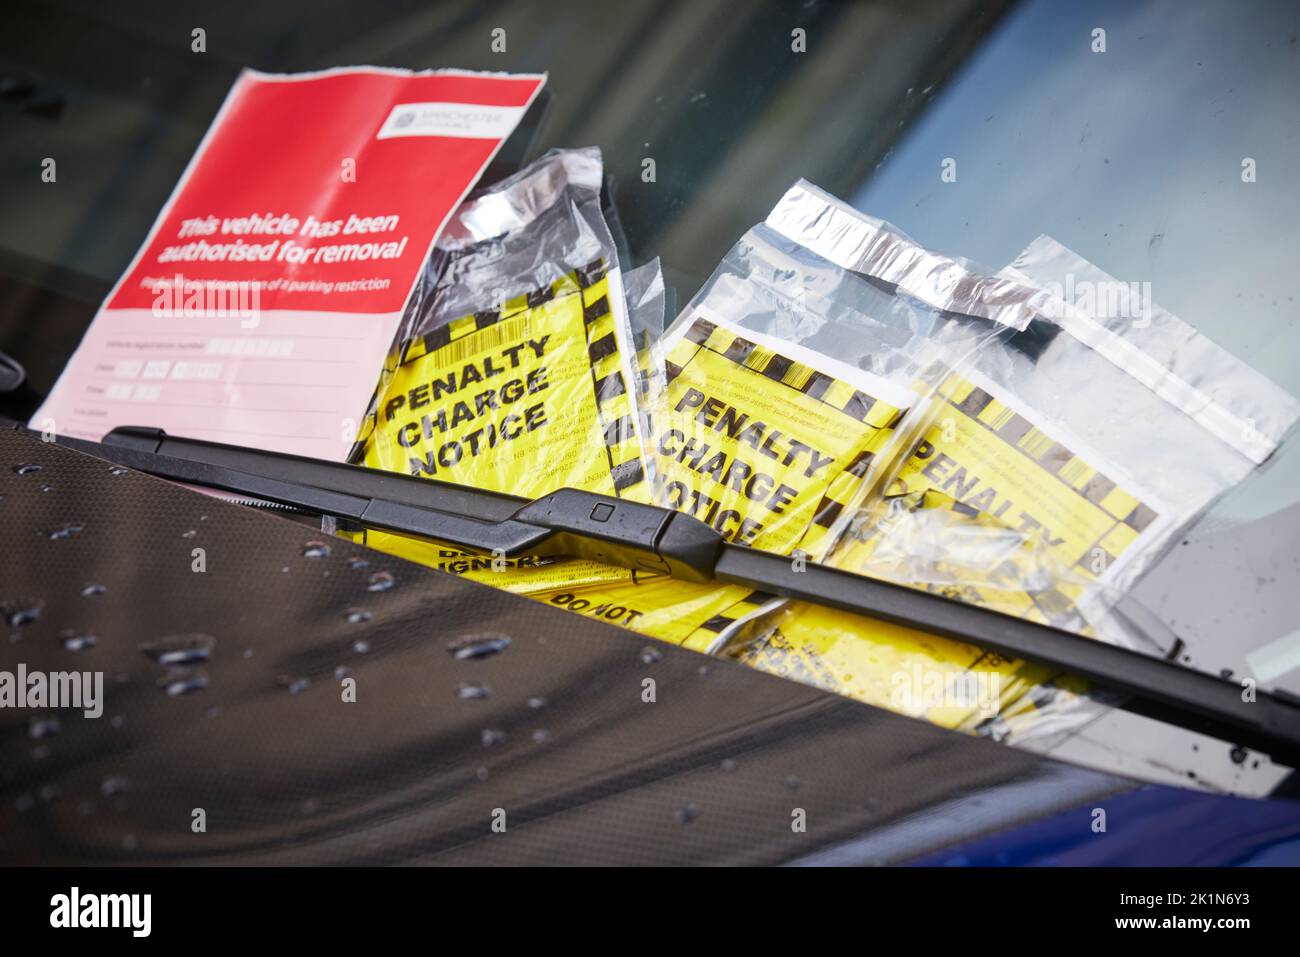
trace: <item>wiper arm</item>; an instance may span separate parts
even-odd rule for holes
[[[347,519],[369,527],[503,557],[568,555],[668,575],[685,581],[740,584],[778,596],[812,602],[964,642],[1071,674],[1126,697],[1125,709],[1262,752],[1293,768],[1300,760],[1300,700],[1284,691],[1244,693],[1242,687],[1226,679],[1066,631],[923,591],[813,563],[802,563],[798,572],[791,558],[728,543],[711,527],[683,513],[594,493],[564,488],[534,501],[443,482],[296,456],[171,436],[156,428],[116,428],[99,443],[57,436],[58,444],[162,478],[209,487]]]

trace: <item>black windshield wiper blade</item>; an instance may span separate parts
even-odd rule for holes
[[[506,558],[526,556],[575,556],[697,582],[713,581],[713,568],[723,543],[715,531],[689,516],[665,509],[573,489],[562,489],[533,500],[394,473],[280,453],[172,436],[158,429],[121,426],[98,442],[58,436],[57,444],[166,479],[208,487],[346,519],[361,525]]]
[[[371,527],[502,557],[570,555],[667,575],[688,581],[739,584],[780,597],[803,600],[898,624],[1053,668],[1125,696],[1124,709],[1265,753],[1293,768],[1300,760],[1300,699],[1281,691],[1244,694],[1241,685],[1179,664],[931,593],[725,542],[713,528],[685,514],[590,492],[563,489],[534,500],[338,463],[166,435],[162,430],[131,427],[115,429],[99,443],[57,436],[57,443],[162,478],[215,488],[346,519]]]

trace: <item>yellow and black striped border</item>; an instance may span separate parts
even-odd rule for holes
[[[728,607],[724,611],[700,624],[695,633],[708,632],[716,635],[735,624],[743,618],[761,609],[765,605],[779,596],[760,591],[752,591]]]
[[[696,317],[665,359],[665,372],[669,384],[678,377],[701,349],[707,349],[731,362],[814,399],[858,421],[880,430],[894,428],[903,412],[860,391],[850,384],[791,359],[704,319]]]
[[[954,373],[944,379],[938,392],[956,410],[1017,450],[1036,465],[1112,519],[1113,525],[1086,549],[1076,565],[1090,577],[1096,577],[1090,568],[1096,558],[1096,548],[1104,551],[1103,567],[1110,567],[1120,553],[1158,517],[1158,513],[1066,447],[1033,425],[1025,418],[984,390]]]
[[[905,412],[863,392],[852,385],[751,341],[740,335],[697,316],[665,358],[665,375],[670,384],[704,348],[735,364],[809,397],[879,432],[894,429]],[[852,507],[857,492],[874,459],[874,451],[865,449],[829,482],[814,513],[813,519],[800,542],[801,550],[816,552],[821,546],[828,532],[845,509]]]
[[[377,427],[378,405],[389,376],[401,365],[409,364],[550,302],[571,295],[581,295],[587,349],[603,442],[616,495],[625,496],[645,481],[641,450],[634,426],[635,406],[629,389],[615,331],[616,320],[609,300],[607,266],[603,257],[571,271],[545,287],[523,293],[505,301],[500,310],[487,310],[466,315],[403,343],[388,356],[383,377],[348,458],[355,463],[364,460],[365,449]]]

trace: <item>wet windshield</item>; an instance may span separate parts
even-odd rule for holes
[[[8,5],[0,46],[0,349],[28,370],[24,389],[0,396],[0,413],[25,420],[51,389],[110,286],[127,267],[241,69],[300,71],[359,64],[549,73],[545,116],[523,145],[531,159],[550,147],[602,147],[610,214],[630,265],[659,255],[672,303],[689,301],[735,242],[802,176],[870,215],[893,222],[925,245],[1000,270],[1040,234],[1048,235],[1190,324],[1293,394],[1300,394],[1299,278],[1294,235],[1300,204],[1293,157],[1300,128],[1300,9],[1284,1],[1237,4],[1020,2],[830,3],[628,2],[608,5],[328,0],[298,9],[215,7],[198,16],[166,4],[19,0]],[[1215,674],[1254,676],[1262,686],[1300,693],[1300,635],[1294,586],[1300,564],[1300,448],[1293,439],[1223,498],[1136,584],[1129,599],[1147,631],[1174,633],[1193,649],[1186,663]],[[1211,752],[1117,712],[1036,746],[1062,756],[1148,773],[1155,753],[1171,773],[1249,791],[1267,790],[1279,773],[1217,745]],[[58,182],[42,182],[41,162],[58,156]],[[193,29],[205,30],[206,49],[190,49]]]

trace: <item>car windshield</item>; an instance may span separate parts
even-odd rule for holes
[[[548,73],[546,112],[526,144],[531,158],[552,147],[600,146],[607,176],[607,200],[631,266],[658,256],[678,306],[692,298],[735,242],[802,177],[928,246],[999,270],[1043,233],[1122,281],[1149,283],[1150,297],[1292,394],[1300,395],[1300,272],[1294,235],[1300,204],[1294,161],[1300,127],[1300,7],[1285,0],[1237,4],[943,0],[921,3],[754,2],[630,0],[614,4],[387,0],[327,0],[307,5],[212,5],[199,14],[165,3],[12,0],[0,38],[0,349],[28,370],[24,390],[0,396],[0,413],[26,420],[48,394],[111,285],[126,270],[242,68],[284,73],[353,64]],[[1186,642],[1185,663],[1213,674],[1254,677],[1262,687],[1299,694],[1300,449],[1294,437],[1199,519],[1135,586],[1128,600],[1150,628],[1170,630]],[[1285,772],[1120,712],[1105,712],[1089,725],[1025,743],[1058,756],[1141,774],[1263,793]],[[58,182],[42,182],[41,162],[58,156]],[[195,27],[205,30],[207,48],[197,53],[188,41]]]

